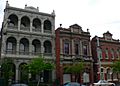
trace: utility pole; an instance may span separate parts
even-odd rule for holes
[[[102,79],[101,74],[101,61],[100,52],[100,48],[99,37],[96,37],[97,41],[97,54],[99,66],[99,68],[100,80]]]

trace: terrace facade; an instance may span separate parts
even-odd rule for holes
[[[89,30],[86,31],[88,32],[84,32],[82,29],[82,27],[77,24],[75,24],[70,26],[68,27],[70,28],[63,28],[60,26],[61,27],[57,28],[55,32],[56,32],[56,78],[61,82],[59,83],[63,84],[67,82],[75,81],[75,78],[78,77],[74,74],[65,73],[64,68],[66,65],[70,65],[80,63],[78,62],[83,61],[85,64],[85,68],[82,73],[80,73],[78,81],[80,83],[86,84],[93,83],[93,62],[91,52],[90,35]]]
[[[55,14],[54,10],[51,14],[39,12],[39,8],[33,8],[35,7],[25,5],[25,7],[24,9],[13,7],[9,5],[8,0],[6,3],[6,6],[4,10],[4,17],[1,32],[1,60],[6,58],[10,58],[15,62],[11,63],[14,65],[11,67],[14,74],[14,75],[12,79],[16,81],[21,81],[22,79],[23,70],[22,72],[21,70],[21,66],[28,63],[33,58],[40,55],[44,57],[47,61],[55,62]],[[54,71],[44,71],[43,76],[40,78],[45,82],[47,82],[51,80],[54,80],[55,76]]]
[[[95,82],[96,82],[101,79],[102,79],[112,82],[118,82],[119,78],[118,80],[118,76],[119,74],[113,72],[112,69],[111,64],[114,64],[112,63],[120,60],[120,41],[112,38],[112,34],[108,31],[102,35],[104,36],[102,37],[96,37],[98,36],[93,37],[91,41],[92,53],[94,61],[94,76],[95,80],[94,78]],[[99,42],[99,47],[98,45]]]

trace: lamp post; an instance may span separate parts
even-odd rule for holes
[[[100,48],[99,37],[96,37],[97,41],[97,54],[99,66],[99,68],[100,80],[102,79],[101,74],[101,61],[100,52]]]
[[[1,77],[2,68],[0,64],[0,66],[0,79]]]

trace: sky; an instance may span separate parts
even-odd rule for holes
[[[56,14],[55,21],[55,28],[57,28],[61,25],[58,24],[62,24],[63,29],[64,28],[68,28],[71,25],[76,24],[80,25],[82,27],[83,31],[87,31],[88,28],[92,38],[93,37],[96,35],[100,37],[102,37],[104,33],[108,31],[112,33],[114,39],[120,39],[120,4],[120,0],[8,0],[8,3],[13,7],[22,8],[24,9],[26,3],[27,5],[28,6],[32,6],[36,8],[39,7],[39,11],[45,13],[51,13],[54,9],[55,11],[55,16]],[[5,4],[6,4],[6,0],[0,0],[0,29],[2,24],[3,19]]]

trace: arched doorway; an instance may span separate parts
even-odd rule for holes
[[[28,83],[28,71],[25,70],[24,67],[26,64],[27,63],[21,63],[19,66],[19,71],[20,83]]]
[[[44,70],[43,79],[44,83],[49,83],[52,79],[52,71],[48,70]]]

